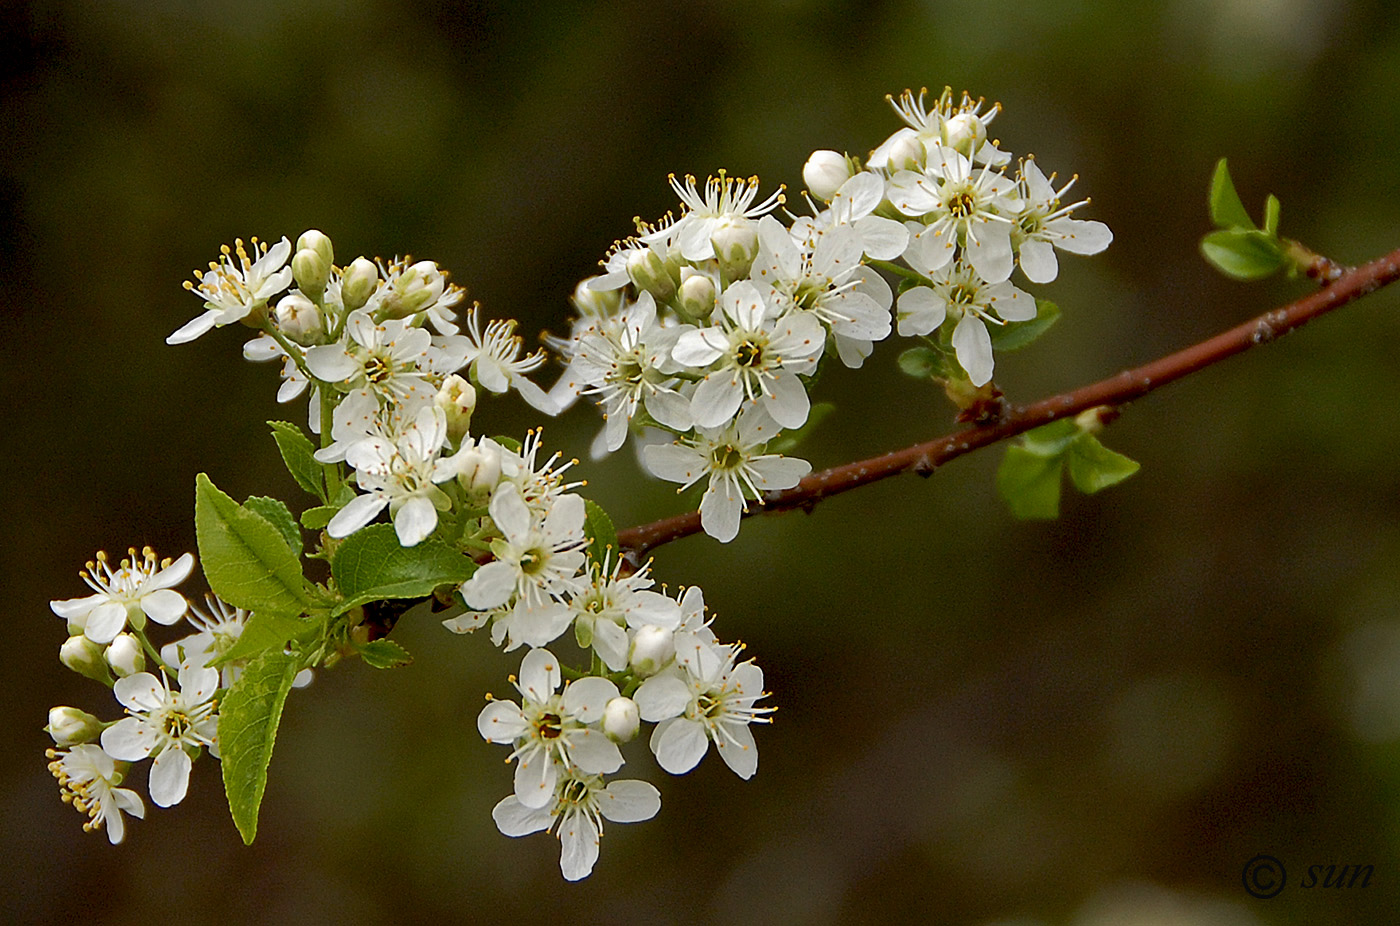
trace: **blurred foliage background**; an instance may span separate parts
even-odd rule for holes
[[[815,147],[865,153],[899,125],[882,98],[910,86],[965,88],[1006,106],[994,127],[1005,148],[1079,181],[1117,240],[1100,258],[1063,260],[1060,281],[1039,291],[1065,308],[1063,321],[1033,349],[998,361],[998,382],[1018,402],[1075,386],[1188,344],[1306,291],[1306,282],[1228,283],[1198,259],[1211,165],[1224,155],[1251,210],[1271,191],[1283,200],[1283,233],[1352,264],[1400,246],[1400,25],[1383,0],[1023,0],[539,3],[349,0],[0,2],[0,297],[10,329],[0,343],[9,467],[1,548],[8,641],[0,687],[13,735],[0,766],[0,910],[19,921],[407,922],[1354,924],[1391,922],[1400,899],[1400,415],[1400,295],[1388,291],[1131,406],[1105,440],[1145,464],[1134,480],[1094,498],[1070,497],[1057,523],[1015,523],[993,492],[997,449],[956,462],[926,481],[903,477],[792,515],[751,521],[733,545],[694,537],[658,551],[654,572],[663,582],[702,585],[724,638],[742,638],[767,672],[778,722],[760,731],[760,774],[742,783],[712,756],[684,780],[663,775],[638,742],[633,767],[663,790],[656,821],[608,828],[598,870],[578,886],[559,879],[557,842],[500,837],[488,812],[511,787],[502,752],[474,732],[483,691],[503,692],[517,659],[422,620],[395,633],[418,658],[392,673],[342,664],[290,700],[255,846],[244,848],[227,817],[216,762],[199,762],[187,802],[130,826],[123,847],[83,832],[44,768],[46,708],[67,703],[115,717],[116,703],[55,661],[64,630],[46,603],[84,593],[75,571],[95,552],[150,544],[171,557],[193,548],[192,477],[205,470],[228,492],[299,498],[261,422],[305,413],[275,404],[275,370],[243,362],[236,328],[172,349],[162,339],[200,309],[179,284],[235,237],[330,233],[339,258],[408,253],[437,260],[495,317],[519,317],[526,332],[565,329],[567,295],[632,223],[675,207],[665,176],[728,169],[800,192],[800,166]],[[841,406],[808,453],[818,468],[940,434],[952,424],[947,402],[896,373],[892,341],[857,375],[831,368],[821,391]],[[671,487],[644,480],[628,454],[576,470],[621,525],[677,511]],[[1244,894],[1240,869],[1261,851],[1289,866],[1290,886],[1270,902]],[[1369,888],[1305,890],[1298,884],[1310,864],[1374,864]],[[546,443],[583,458],[598,420],[582,407],[546,427]],[[511,399],[479,412],[482,431],[520,433],[538,417]]]

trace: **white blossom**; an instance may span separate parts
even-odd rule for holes
[[[144,804],[134,790],[117,787],[124,778],[117,771],[114,759],[96,744],[80,744],[64,750],[48,750],[46,754],[51,760],[48,767],[59,783],[63,801],[89,817],[83,828],[89,832],[105,827],[111,844],[120,844],[124,838],[123,812],[139,819],[145,816]]]
[[[251,239],[253,258],[245,249],[241,239],[236,239],[234,250],[223,245],[221,261],[209,263],[209,272],[194,271],[198,284],[186,282],[184,287],[205,300],[206,311],[167,337],[166,343],[173,345],[192,341],[216,326],[223,326],[243,320],[256,310],[264,308],[269,299],[289,286],[293,278],[292,268],[286,265],[292,253],[292,243],[284,236],[280,242],[271,247],[255,238]]]
[[[154,756],[149,779],[150,797],[158,806],[167,807],[181,802],[186,794],[192,762],[191,753],[197,754],[201,747],[215,748],[217,735],[216,704],[212,698],[219,686],[219,671],[186,663],[180,667],[178,675],[179,691],[172,690],[164,674],[138,673],[117,681],[112,691],[129,715],[104,731],[101,738],[102,748],[113,758],[131,762]]]
[[[187,606],[185,597],[171,588],[185,580],[193,569],[194,557],[187,553],[172,562],[168,559],[158,562],[153,549],[145,547],[139,559],[134,547],[115,569],[110,565],[105,552],[97,552],[95,562],[89,561],[79,575],[96,593],[85,598],[51,601],[51,610],[67,620],[70,633],[81,633],[100,645],[110,643],[129,623],[135,629],[142,629],[147,617],[163,625],[173,624],[183,616]]]

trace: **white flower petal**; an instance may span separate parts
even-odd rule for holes
[[[677,775],[686,773],[695,768],[708,750],[709,741],[700,723],[681,718],[676,718],[664,722],[657,726],[651,739],[651,747],[661,767],[669,773]]]
[[[660,810],[659,790],[647,782],[635,780],[618,780],[610,783],[597,797],[601,814],[610,821],[618,823],[640,822],[653,818]]]
[[[192,764],[190,757],[179,747],[168,747],[157,756],[151,767],[149,778],[149,791],[152,802],[161,807],[169,807],[179,803],[186,797],[189,776]]]
[[[502,800],[493,808],[492,816],[502,834],[511,837],[518,837],[549,829],[553,819],[549,807],[539,808],[529,808],[524,805],[513,795]]]

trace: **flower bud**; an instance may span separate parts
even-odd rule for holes
[[[579,283],[572,296],[572,302],[582,316],[608,317],[616,313],[621,305],[621,288],[603,291],[591,289],[588,285],[590,278]]]
[[[145,670],[145,657],[139,640],[131,633],[121,633],[108,646],[105,653],[105,660],[118,678],[123,678]]]
[[[691,268],[685,268],[682,272],[683,280],[677,294],[676,305],[680,312],[690,320],[699,321],[707,321],[715,310],[716,290],[714,282],[709,275],[696,271]]]
[[[627,259],[627,272],[629,277],[638,288],[650,292],[659,303],[668,302],[674,296],[678,282],[678,276],[674,276],[664,260],[651,248],[632,252]]]
[[[458,444],[468,432],[472,414],[476,406],[477,398],[476,390],[468,381],[458,374],[451,374],[446,378],[435,399],[435,404],[445,412],[449,439],[454,444]]]
[[[945,120],[941,124],[941,141],[946,146],[952,148],[970,159],[982,145],[986,138],[986,128],[981,119],[969,112],[961,112]]]
[[[334,258],[332,243],[328,236],[316,229],[310,229],[303,233],[296,242],[296,251],[309,250],[315,252],[320,258],[322,263],[328,267],[333,264]]]
[[[657,625],[647,624],[637,630],[633,639],[629,663],[638,675],[649,676],[659,672],[675,656],[674,636],[673,632]]]
[[[81,675],[105,683],[110,683],[110,674],[103,658],[104,646],[88,639],[85,635],[79,634],[70,637],[60,648],[60,660],[65,666]]]
[[[289,293],[278,302],[274,312],[274,317],[280,331],[292,341],[303,346],[315,345],[325,331],[321,312],[311,300],[301,293]]]
[[[840,188],[853,174],[851,161],[844,155],[832,150],[818,150],[813,153],[804,166],[803,171],[803,180],[812,195],[823,202],[830,202]]]
[[[419,312],[443,295],[446,285],[445,276],[433,261],[423,260],[410,265],[393,281],[384,297],[377,315],[379,320],[404,318]]]
[[[501,482],[502,462],[499,450],[490,444],[462,450],[453,458],[459,461],[457,477],[459,484],[466,490],[476,496],[488,495]]]
[[[61,706],[50,709],[48,717],[49,723],[44,729],[52,738],[56,746],[67,747],[95,741],[100,734],[104,725],[96,716],[73,707]]]
[[[308,248],[299,250],[293,255],[291,263],[294,277],[300,291],[319,301],[323,295],[331,274],[331,265],[323,259],[317,251]]]
[[[341,291],[344,308],[348,312],[362,308],[373,294],[379,281],[377,266],[372,261],[360,256],[346,268],[343,274]]]
[[[638,706],[631,698],[617,697],[610,700],[605,707],[602,725],[603,731],[608,738],[617,743],[629,742],[636,737],[640,727],[640,715]]]
[[[901,135],[888,151],[887,164],[888,169],[892,171],[905,170],[921,170],[926,156],[924,145],[913,132],[908,132]]]
[[[758,250],[757,222],[741,217],[728,217],[717,224],[711,235],[711,242],[725,278],[729,280],[743,279],[747,277]]]

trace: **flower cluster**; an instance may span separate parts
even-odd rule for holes
[[[834,151],[815,151],[804,168],[812,215],[777,218],[782,191],[758,201],[758,179],[738,180],[721,173],[700,187],[693,178],[670,180],[681,201],[679,218],[668,217],[616,245],[599,274],[582,282],[574,294],[578,316],[569,337],[551,341],[568,366],[549,395],[561,409],[579,395],[593,396],[606,418],[594,452],[620,449],[630,430],[643,435],[642,461],[655,476],[687,486],[706,480],[699,511],[705,532],[722,541],[732,540],[749,501],[797,484],[811,466],[770,451],[779,432],[807,425],[811,407],[808,393],[823,362],[833,353],[846,367],[858,367],[891,332],[922,337],[935,349],[955,359],[948,372],[980,389],[993,373],[993,329],[1036,318],[1037,302],[1010,281],[1016,265],[1029,282],[1046,283],[1057,276],[1056,250],[1089,255],[1105,249],[1112,237],[1105,225],[1069,217],[1083,202],[1061,203],[1073,180],[1057,189],[1031,158],[1020,162],[1013,177],[1005,173],[1011,157],[986,136],[997,109],[947,91],[932,106],[908,91],[892,104],[906,125],[875,149],[865,162]],[[898,300],[876,267],[883,267],[905,278]]]
[[[126,715],[110,723],[72,706],[53,707],[46,729],[56,746],[48,751],[49,769],[59,781],[64,800],[89,817],[85,829],[106,828],[111,843],[121,843],[125,830],[122,814],[144,818],[144,804],[136,791],[120,787],[134,762],[150,759],[149,794],[155,805],[168,808],[184,800],[193,763],[205,750],[217,758],[218,692],[236,680],[245,660],[226,659],[244,630],[249,615],[209,594],[207,613],[172,588],[186,580],[195,565],[192,554],[160,561],[149,547],[138,554],[134,549],[114,567],[101,551],[79,575],[95,592],[84,598],[51,601],[52,611],[66,620],[70,636],[60,649],[60,660],[71,669],[108,686]],[[166,644],[157,652],[147,634],[146,618],[171,627],[187,620],[195,632]],[[296,680],[301,686],[310,681],[309,669]]]

